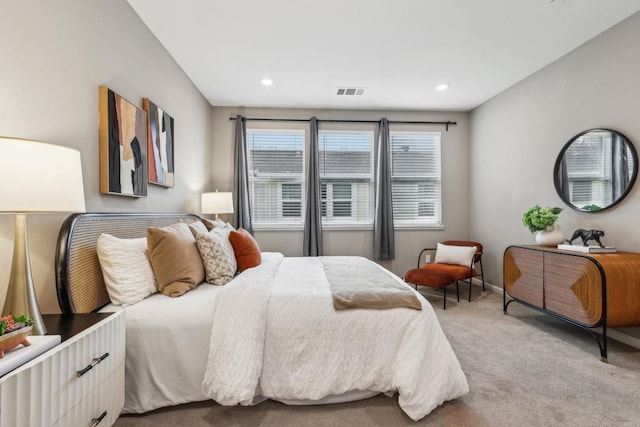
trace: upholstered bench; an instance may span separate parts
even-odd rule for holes
[[[414,284],[417,290],[417,285],[444,289],[444,309],[446,309],[446,287],[456,283],[457,298],[459,303],[459,281],[469,283],[469,303],[471,299],[471,288],[473,276],[482,276],[482,289],[485,289],[483,268],[481,259],[483,246],[477,241],[448,240],[437,244],[437,248],[424,248],[418,256],[417,268],[410,270],[405,274],[404,279],[407,283]],[[423,258],[423,254],[430,251],[435,253],[434,262],[430,264],[431,254]],[[476,264],[481,268],[479,273],[475,268]],[[420,265],[423,259],[428,263]]]
[[[459,288],[457,275],[451,271],[451,267],[459,267],[463,270],[468,273],[468,268],[446,264],[426,264],[421,267],[407,271],[404,277],[405,282],[412,284],[417,288],[417,285],[435,288],[443,288],[444,294],[444,309],[446,309],[446,287],[450,285],[456,284],[457,299],[459,303]]]

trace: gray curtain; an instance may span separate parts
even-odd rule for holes
[[[305,215],[304,231],[303,252],[304,256],[319,256],[323,255],[322,225],[321,210],[321,196],[319,166],[318,129],[318,122],[315,116],[310,119],[310,138],[307,174],[306,208]]]
[[[235,120],[236,126],[234,158],[234,226],[237,228],[243,228],[253,235],[253,230],[251,220],[251,212],[249,192],[246,138],[246,120],[242,115],[237,115]]]
[[[627,154],[625,142],[620,135],[616,133],[612,133],[612,201],[616,201],[626,192],[630,180]]]
[[[383,118],[379,124],[376,169],[376,183],[374,223],[374,246],[373,255],[375,260],[391,260],[395,258],[394,229],[392,198],[391,173],[389,138],[389,127],[387,119]]]

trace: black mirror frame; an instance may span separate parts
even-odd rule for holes
[[[554,165],[553,176],[555,190],[565,204],[575,210],[580,212],[593,213],[598,213],[610,209],[625,199],[625,198],[634,186],[638,173],[638,156],[634,146],[629,138],[621,132],[605,128],[594,128],[582,132],[572,137],[563,147],[558,156]],[[574,205],[561,190],[558,175],[561,162],[567,150],[577,139],[590,132],[594,132],[595,131],[604,131],[614,133],[622,137],[627,143],[633,158],[634,165],[633,170],[633,174],[627,187],[623,194],[609,205],[601,209],[592,211],[581,209]]]

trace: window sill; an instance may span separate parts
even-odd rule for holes
[[[395,224],[394,229],[398,231],[409,230],[444,230],[445,226],[442,224]]]
[[[373,230],[373,224],[323,224],[322,227],[323,231],[351,231],[351,230],[355,231],[359,230],[362,231]]]
[[[331,225],[322,225],[322,231],[373,231],[373,224],[331,224]],[[263,231],[269,232],[274,231],[278,232],[287,231],[303,231],[305,227],[301,224],[274,224],[272,225],[264,225],[254,226],[254,231],[264,232]],[[428,230],[445,230],[445,226],[441,224],[435,224],[431,225],[427,224],[400,224],[393,227],[397,231]]]
[[[254,231],[303,231],[304,227],[303,224],[261,224],[259,225],[254,225],[253,227]]]
[[[339,231],[360,230],[364,231],[369,230],[373,230],[373,224],[334,224],[328,225],[322,224],[322,231]],[[293,224],[289,225],[285,224],[281,224],[265,225],[253,225],[254,231],[304,231],[304,226],[300,224]]]

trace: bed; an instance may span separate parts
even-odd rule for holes
[[[106,291],[96,251],[96,242],[101,233],[107,233],[124,239],[144,237],[148,226],[164,226],[180,221],[193,222],[200,218],[192,214],[74,214],[67,219],[61,229],[56,256],[56,283],[61,310],[67,313],[124,310],[126,318],[125,404],[123,413],[141,413],[162,407],[212,399],[223,405],[252,405],[271,398],[288,404],[310,404],[333,403],[361,399],[380,393],[397,394],[400,407],[416,421],[443,403],[468,393],[466,378],[430,304],[420,295],[387,270],[361,257],[284,257],[278,253],[262,253],[262,261],[259,266],[245,270],[223,287],[204,283],[180,297],[173,299],[157,292],[138,303],[123,308],[112,304]],[[325,274],[329,261],[372,268],[415,293],[420,310],[408,308],[335,310],[332,301],[331,286]]]

